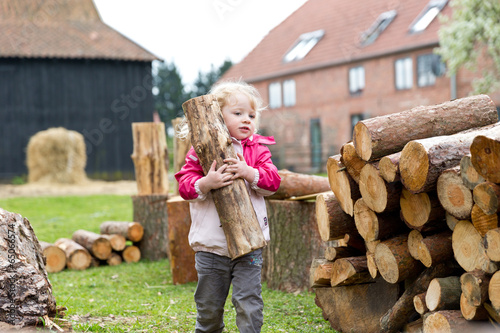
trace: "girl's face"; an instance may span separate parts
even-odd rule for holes
[[[257,113],[251,106],[249,99],[244,93],[237,93],[232,96],[226,105],[221,110],[227,127],[231,136],[239,140],[242,140],[247,138],[254,134],[255,130],[255,124]]]

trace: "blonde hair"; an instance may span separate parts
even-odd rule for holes
[[[221,110],[225,106],[234,103],[230,98],[237,93],[241,93],[248,97],[252,109],[256,111],[257,116],[255,121],[256,133],[258,129],[261,112],[266,109],[262,99],[257,89],[253,86],[241,80],[235,81],[226,80],[228,81],[222,81],[214,85],[208,93],[214,95],[218,102]],[[176,136],[182,139],[188,138],[189,133],[189,126],[185,116],[175,129]]]

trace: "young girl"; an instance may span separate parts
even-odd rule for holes
[[[238,158],[227,158],[222,166],[217,166],[215,160],[206,176],[193,148],[187,153],[186,163],[175,176],[179,184],[179,193],[185,200],[190,200],[191,226],[188,240],[195,253],[195,264],[198,275],[198,284],[194,296],[197,308],[197,316],[195,332],[222,332],[224,325],[223,316],[225,303],[231,284],[233,284],[232,301],[236,311],[236,323],[240,332],[260,332],[263,321],[263,303],[261,292],[262,248],[233,260],[229,257],[226,239],[210,191],[231,184],[235,178],[244,178],[251,200],[266,241],[270,240],[266,208],[263,196],[271,195],[278,189],[281,180],[277,168],[272,164],[270,150],[265,145],[275,144],[274,137],[264,137],[255,133],[258,127],[260,114],[263,109],[261,97],[255,88],[243,82],[224,82],[212,88],[211,93],[217,98],[226,125],[232,138],[233,145]],[[186,123],[178,136],[185,136],[188,130]]]

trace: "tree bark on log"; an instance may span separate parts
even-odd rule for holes
[[[134,163],[136,180],[138,189],[138,195],[164,194],[168,194],[169,189],[168,174],[168,156],[166,140],[166,135],[164,123],[147,122],[145,123],[132,123],[133,145],[133,152],[131,156]]]
[[[127,245],[125,249],[123,250],[121,254],[124,261],[128,263],[132,263],[137,262],[141,259],[141,252],[140,248],[134,245]]]
[[[449,229],[448,230],[424,237],[423,236],[418,247],[418,259],[424,266],[429,267],[437,265],[437,264],[453,260],[452,233]],[[409,234],[415,233],[419,233],[416,229]],[[410,248],[410,242],[409,239],[408,243]],[[412,251],[411,247],[409,252],[413,252]]]
[[[426,294],[426,305],[430,311],[447,310],[456,310],[460,309],[461,284],[459,276],[448,276],[450,277],[434,278],[429,285]]]
[[[133,208],[133,220],[139,222],[143,227],[144,232],[140,242],[137,243],[143,258],[153,261],[163,259],[168,257],[168,232],[167,195],[139,195],[132,196]]]
[[[465,298],[467,302],[474,306],[479,306],[489,299],[488,294],[488,288],[490,283],[491,275],[481,270],[473,270],[475,271],[465,273],[461,275],[460,280],[462,293]]]
[[[474,330],[474,326],[472,326],[471,322],[466,320],[462,315],[460,310],[443,310],[436,312],[432,313],[424,319],[424,333],[440,333],[471,332]]]
[[[471,321],[486,321],[488,318],[488,313],[482,304],[478,306],[471,305],[467,300],[463,293],[462,295],[461,293],[460,302],[460,310],[462,315],[466,320]]]
[[[496,132],[489,134],[479,134],[473,141],[470,147],[471,157],[471,162],[478,173],[487,180],[493,183],[500,183],[500,132],[498,129]]]
[[[53,273],[62,271],[66,266],[66,256],[63,250],[53,244],[48,243],[46,242],[40,241],[40,245],[42,249],[45,260],[45,268],[48,273]]]
[[[460,175],[462,179],[464,185],[471,190],[472,190],[479,184],[486,180],[477,172],[472,164],[471,157],[470,153],[467,155],[463,156],[460,162]]]
[[[126,245],[126,238],[123,236],[119,234],[101,234],[100,236],[107,239],[108,240],[112,250],[118,252],[123,251]]]
[[[470,130],[447,136],[437,136],[408,142],[401,152],[401,156],[399,165],[402,183],[407,189],[413,193],[427,192],[435,189],[438,176],[445,170],[459,165],[462,157],[470,153],[473,156],[470,149],[474,139],[480,135],[494,133],[500,130],[500,123]],[[479,169],[475,166],[476,170]]]
[[[333,266],[333,262],[325,259],[313,259],[310,269],[310,288],[325,287],[330,287],[331,285],[332,272]]]
[[[320,236],[323,241],[326,242],[332,240],[341,238],[345,236],[345,234],[352,234],[357,232],[353,217],[345,213],[342,209],[337,199],[333,193],[325,193],[317,195],[316,204],[315,208],[316,212],[316,219]]]
[[[421,106],[402,112],[359,121],[354,128],[353,140],[357,153],[363,160],[367,161],[382,157],[402,150],[405,144],[411,141],[435,136],[450,135],[470,128],[479,127],[498,122],[498,117],[495,105],[491,98],[485,95],[479,95],[464,98],[431,106]]]
[[[346,213],[353,217],[353,210],[354,202],[361,197],[358,185],[348,173],[344,165],[340,161],[340,155],[336,155],[328,158],[327,163],[327,172],[330,186],[345,213]]]
[[[327,177],[297,173],[286,170],[279,170],[278,172],[281,178],[280,188],[272,195],[266,198],[272,200],[279,200],[324,192],[330,191],[330,185]]]
[[[71,239],[64,238],[60,238],[53,244],[61,248],[65,252],[66,258],[66,262],[68,269],[80,270],[84,270],[90,266],[92,257],[88,251],[82,246]]]
[[[354,205],[354,219],[356,228],[358,232],[365,241],[384,240],[408,230],[399,217],[399,212],[396,211],[377,214],[366,205],[364,198],[359,198]]]
[[[471,190],[464,185],[460,172],[460,166],[456,166],[456,167],[445,170],[439,176],[437,182],[437,193],[440,203],[447,212],[461,220],[470,218],[473,205],[474,204]]]
[[[366,256],[359,256],[357,257],[351,257],[347,258],[337,259],[333,264],[331,279],[331,286],[333,287],[341,285],[362,284],[360,283],[374,282],[368,271],[367,262]]]
[[[191,147],[191,142],[189,137],[183,138],[179,138],[176,134],[173,139],[173,174],[177,173],[182,167],[185,163],[185,158],[188,152]],[[183,120],[182,116],[177,118],[172,119],[172,125],[175,131],[177,132]],[[174,186],[173,192],[174,196],[178,194],[178,184],[176,179],[175,181],[177,186]]]
[[[485,214],[489,215],[494,214],[500,212],[500,185],[489,182],[484,182],[477,185],[473,190],[473,197],[474,203],[478,205],[482,209]]]
[[[378,213],[381,213],[385,211],[393,211],[399,208],[399,204],[402,188],[401,182],[395,182],[387,183],[380,175],[378,170],[372,164],[367,164],[362,168],[360,175],[359,187],[361,195],[366,205],[374,211]]]
[[[0,256],[2,262],[0,266],[0,322],[4,322],[21,327],[35,325],[39,322],[39,318],[48,315],[53,316],[56,311],[56,300],[52,293],[52,287],[46,272],[41,247],[28,219],[18,214],[6,211],[0,208]]]
[[[445,218],[445,210],[440,204],[435,192],[422,193],[414,194],[404,188],[403,187],[401,194],[400,201],[401,215],[403,219],[411,228],[416,229],[422,227],[432,221],[441,220]]]
[[[497,228],[490,230],[485,234],[484,239],[484,244],[488,258],[492,261],[499,262],[500,260],[500,228]]]
[[[401,152],[398,152],[385,156],[380,159],[379,165],[379,169],[380,175],[383,179],[389,183],[391,182],[400,181],[399,163]]]
[[[140,223],[136,222],[107,221],[100,224],[100,234],[118,234],[124,236],[128,240],[135,242],[139,242],[142,238],[144,234],[144,228]]]
[[[105,238],[98,234],[85,230],[79,229],[74,232],[72,236],[73,241],[74,241],[81,245],[89,251],[92,255],[98,259],[103,260],[108,259],[112,252],[112,249],[109,240]]]
[[[340,160],[346,168],[347,171],[356,183],[359,183],[361,170],[368,163],[360,158],[356,152],[353,142],[348,142],[341,147],[340,154],[341,155]]]
[[[484,237],[489,230],[495,229],[499,227],[498,222],[498,215],[495,213],[489,215],[484,213],[482,209],[476,204],[474,204],[472,210],[471,215],[471,219],[472,223],[481,236]]]
[[[250,198],[244,179],[235,179],[231,185],[210,191],[212,195],[227,241],[229,254],[232,259],[242,256],[265,246],[266,242]],[[206,175],[215,159],[219,167],[224,164],[223,160],[227,158],[237,158],[231,139],[223,118],[222,113],[216,99],[213,95],[205,95],[188,100],[182,106],[188,122],[191,134],[191,141]]]

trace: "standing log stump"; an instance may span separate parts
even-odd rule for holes
[[[254,209],[244,179],[235,179],[232,184],[212,191],[211,192],[227,242],[229,255],[232,259],[242,256],[265,246],[266,242]],[[205,95],[186,101],[182,106],[189,125],[191,136],[191,141],[205,174],[207,174],[214,160],[216,161],[218,167],[222,166],[226,158],[237,158],[228,129],[225,124],[219,104],[214,95]]]
[[[20,215],[0,209],[0,308],[0,322],[4,322],[21,327],[36,325],[42,316],[53,316],[56,311],[56,302],[52,292],[52,288],[46,272],[41,248],[37,238],[28,220]]]

